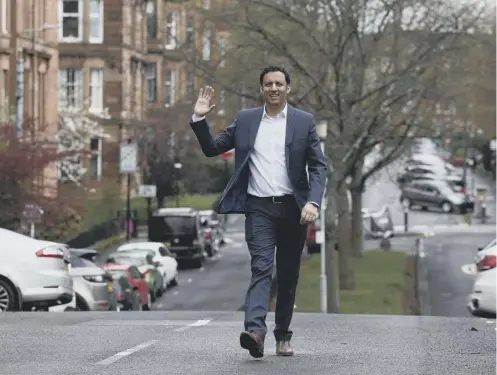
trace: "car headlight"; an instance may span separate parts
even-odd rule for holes
[[[100,283],[105,282],[104,277],[101,275],[92,275],[90,276],[83,276],[84,279],[90,282],[96,282]]]

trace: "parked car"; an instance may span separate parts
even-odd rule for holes
[[[468,306],[469,310],[474,316],[496,318],[496,293],[497,289],[496,280],[497,249],[496,240],[494,239],[487,245],[478,249],[479,250],[474,260],[477,271],[472,292],[469,297]]]
[[[73,279],[74,284],[75,304],[57,306],[50,311],[69,311],[73,310],[80,311],[107,311],[113,306],[114,311],[117,306],[113,301],[114,297],[113,282],[112,278],[100,267],[94,263],[77,255],[78,251],[76,248],[74,252],[71,248],[71,257],[69,273]]]
[[[198,269],[202,266],[205,259],[205,239],[200,226],[200,219],[199,212],[192,208],[162,208],[153,213],[149,221],[149,241],[154,242],[161,242],[168,246],[173,254],[175,254],[178,262],[192,262]]]
[[[474,200],[466,200],[465,194],[453,190],[447,182],[438,180],[428,180],[424,179],[411,182],[403,187],[400,198],[400,202],[410,208],[413,206],[419,206],[424,210],[431,208],[440,209],[445,213],[450,213],[456,211],[464,212],[474,209]]]
[[[113,276],[123,276],[127,277],[134,290],[136,290],[140,297],[140,302],[143,310],[151,310],[152,304],[152,294],[148,284],[145,280],[145,276],[140,272],[137,266],[128,264],[123,264],[107,263],[102,267]]]
[[[0,249],[0,311],[32,310],[34,307],[38,310],[46,310],[60,303],[69,303],[73,297],[73,281],[69,273],[70,254],[58,244],[53,242],[38,240],[0,227],[0,241],[2,245]]]
[[[179,279],[178,262],[176,261],[176,257],[167,246],[162,243],[156,242],[138,242],[134,243],[129,243],[119,246],[116,251],[118,252],[133,251],[142,251],[153,252],[153,257],[152,261],[158,263],[156,264],[161,271],[165,283],[165,287],[174,286],[178,285]]]
[[[117,311],[141,311],[142,307],[140,295],[138,291],[138,287],[132,285],[128,275],[124,273],[114,274],[112,276],[117,305]]]
[[[143,278],[149,286],[151,295],[152,303],[165,292],[165,286],[164,279],[162,275],[162,270],[158,269],[156,264],[153,260],[153,252],[148,251],[128,251],[116,252],[110,255],[107,260],[108,263],[112,263],[134,265],[138,268]]]

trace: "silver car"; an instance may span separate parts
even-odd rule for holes
[[[75,256],[71,256],[71,261],[70,274],[73,278],[74,288],[76,299],[76,305],[75,309],[78,311],[108,311],[113,291],[112,277],[111,279],[104,270],[94,263],[88,260]]]

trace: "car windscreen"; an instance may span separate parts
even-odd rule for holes
[[[159,230],[163,233],[172,234],[191,233],[196,231],[196,217],[186,216],[158,216],[152,218],[153,226],[156,230]]]

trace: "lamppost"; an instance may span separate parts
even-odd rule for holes
[[[320,263],[320,308],[322,313],[338,313],[338,288],[336,266],[336,256],[334,247],[329,247],[327,250],[326,241],[326,220],[327,198],[326,187],[322,203],[320,217]],[[325,145],[327,134],[328,125],[326,121],[321,121],[316,126],[316,131],[319,138],[322,151],[326,159],[326,149]],[[326,180],[326,186],[328,181]]]
[[[182,166],[182,164],[178,162],[175,162],[174,165],[175,174],[176,192],[176,207],[179,207],[179,199],[180,195],[179,188],[179,171],[181,170]]]

